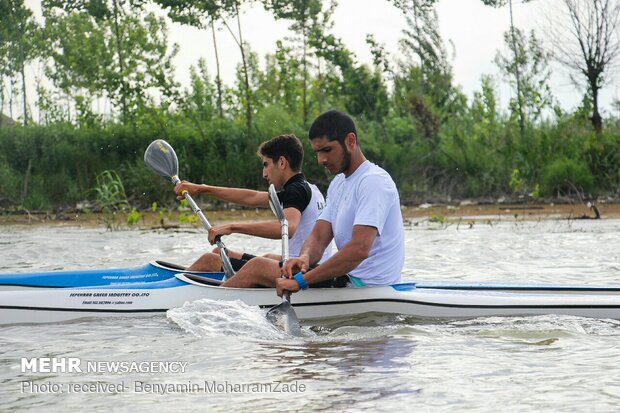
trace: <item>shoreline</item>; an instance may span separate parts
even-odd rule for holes
[[[554,220],[589,219],[597,218],[594,210],[582,204],[552,204],[488,204],[438,205],[424,204],[417,206],[402,207],[403,220],[409,225],[419,221],[447,222],[484,220],[488,221],[556,219]],[[43,226],[106,227],[106,216],[102,213],[61,212],[57,213],[49,212],[30,213],[25,211],[21,213],[0,214],[0,226],[24,225]],[[192,210],[176,211],[163,210],[158,212],[148,211],[140,211],[140,218],[134,226],[127,225],[127,212],[117,212],[114,217],[119,229],[168,229],[200,227],[200,223]],[[202,210],[212,224],[236,221],[260,221],[274,219],[271,211],[264,209],[234,209],[227,210]],[[612,203],[602,203],[597,205],[602,219],[620,218],[620,204]]]

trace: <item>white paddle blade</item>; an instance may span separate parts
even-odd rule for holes
[[[178,160],[174,149],[165,141],[161,139],[157,139],[150,144],[145,151],[144,160],[147,166],[160,176],[171,179],[178,175]]]
[[[283,221],[285,218],[284,212],[280,203],[277,193],[273,184],[271,184],[268,189],[269,199],[269,204],[272,210],[272,211],[279,221]]]

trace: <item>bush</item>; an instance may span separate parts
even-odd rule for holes
[[[325,191],[332,177],[317,162],[300,117],[279,104],[256,108],[253,129],[249,132],[242,118],[226,117],[200,120],[199,125],[181,113],[171,113],[165,123],[159,126],[149,123],[127,126],[110,123],[92,127],[79,127],[61,123],[44,126],[36,125],[0,128],[0,208],[21,206],[36,209],[69,206],[84,200],[96,201],[96,179],[104,170],[115,170],[123,184],[127,201],[138,210],[156,202],[165,208],[177,205],[170,182],[154,174],[143,163],[143,153],[149,143],[156,138],[166,139],[175,149],[179,159],[179,176],[183,179],[215,185],[263,189],[267,186],[261,175],[261,164],[255,152],[259,143],[281,133],[294,133],[300,137],[306,151],[303,172],[309,180]],[[497,197],[509,193],[538,195],[538,184],[542,196],[591,191],[617,195],[620,191],[620,124],[608,123],[602,135],[596,134],[588,124],[566,117],[530,125],[522,137],[513,121],[485,109],[482,114],[475,104],[468,113],[444,118],[437,136],[428,137],[420,133],[416,119],[410,113],[393,111],[380,120],[358,115],[356,122],[362,149],[369,160],[385,168],[395,180],[403,202],[415,202],[432,196],[442,200],[466,197]],[[312,109],[309,121],[319,110]]]
[[[21,178],[14,173],[4,159],[0,158],[0,206],[4,207],[15,204],[18,197],[21,192],[19,185]]]
[[[568,194],[578,192],[590,192],[593,188],[594,182],[594,178],[587,166],[584,162],[565,158],[561,158],[554,161],[544,170],[542,178],[543,194],[552,196],[559,193]]]

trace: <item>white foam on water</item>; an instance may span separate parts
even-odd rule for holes
[[[287,334],[273,326],[265,317],[266,311],[256,306],[250,306],[239,300],[231,301],[222,301],[205,299],[185,303],[182,307],[172,309],[167,312],[167,318],[185,331],[199,337],[210,337],[235,336],[262,340],[266,339],[273,340],[280,340],[290,338]]]
[[[350,325],[351,326],[342,326],[335,329],[325,335],[315,337],[315,341],[328,342],[334,341],[345,342],[353,342],[357,340],[367,340],[392,336],[399,328],[399,326],[389,325],[391,326],[378,327],[374,327]]]
[[[376,325],[365,318],[361,320],[363,325],[358,325],[357,320],[342,320],[340,325],[320,328],[314,328],[302,327],[302,338],[293,337],[268,321],[265,316],[267,310],[254,306],[250,306],[239,300],[231,301],[224,301],[205,299],[185,303],[182,307],[172,309],[167,312],[167,318],[183,330],[197,337],[241,337],[259,342],[285,341],[291,344],[295,342],[322,342],[363,340],[389,336],[400,331],[404,326],[397,323],[380,324]]]

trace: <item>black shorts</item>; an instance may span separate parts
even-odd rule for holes
[[[309,288],[342,288],[347,286],[350,280],[347,274],[343,276],[336,277],[309,285]],[[318,265],[310,266],[310,269],[315,269]],[[281,268],[283,264],[281,260],[279,264]]]
[[[320,282],[309,285],[309,288],[342,288],[347,286],[350,280],[347,274],[342,276],[334,277],[335,278],[325,280]],[[319,264],[310,267],[311,270],[319,266]]]
[[[309,285],[309,288],[341,288],[346,287],[349,282],[349,277],[345,275],[323,281],[315,284]]]
[[[239,259],[234,258],[230,258],[231,263],[234,271],[236,272],[240,270],[248,261],[256,257],[256,256],[251,254],[243,253],[241,258]],[[223,267],[222,266],[221,271],[223,271]]]

